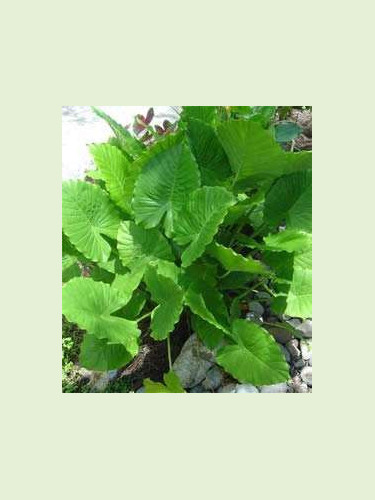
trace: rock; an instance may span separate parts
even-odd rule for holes
[[[285,347],[284,345],[280,344],[279,345],[279,346],[287,362],[290,363],[291,361],[291,356],[289,352]]]
[[[249,304],[249,312],[254,314],[255,317],[261,318],[263,315],[265,311],[264,307],[258,302],[256,301],[251,301]]]
[[[218,390],[218,393],[235,393],[236,391],[236,384],[227,384]]]
[[[297,329],[298,329],[299,326],[301,326],[301,320],[297,318],[291,318],[285,321],[293,327]]]
[[[301,377],[304,382],[311,387],[312,385],[312,367],[308,366],[306,366],[302,369],[301,373]]]
[[[135,392],[138,393],[146,393],[146,390],[144,386],[142,386]]]
[[[214,358],[213,353],[204,346],[193,333],[185,343],[179,355],[173,364],[173,370],[179,378],[183,387],[188,388],[196,386],[204,380],[208,371],[213,364]]]
[[[311,366],[312,366],[312,352],[310,358],[308,361],[308,365]]]
[[[117,376],[117,370],[112,370],[110,371],[101,373],[95,377],[94,377],[92,381],[91,392],[103,392],[111,381]]]
[[[308,387],[306,383],[302,382],[295,390],[296,393],[308,393],[309,391]]]
[[[307,320],[295,328],[300,331],[305,338],[311,338],[312,336],[312,320]]]
[[[273,315],[269,316],[268,316],[266,320],[267,322],[271,323],[275,323],[279,322],[279,319],[275,316],[271,316]]]
[[[252,312],[248,312],[246,315],[246,320],[250,321],[259,325],[261,325],[263,321],[264,320],[260,317],[255,314],[257,313]]]
[[[209,392],[201,385],[203,384],[198,384],[198,385],[194,387],[189,390],[190,393],[202,393]]]
[[[302,358],[306,361],[308,361],[312,356],[312,342],[308,340],[301,340],[300,342],[300,346]]]
[[[79,367],[77,370],[78,375],[84,380],[86,381],[90,381],[93,376],[93,372],[86,369],[82,367]]]
[[[293,364],[296,369],[301,369],[305,366],[305,362],[302,358],[298,358],[300,359],[295,360]]]
[[[298,341],[295,339],[291,339],[286,345],[287,350],[288,350],[291,355],[293,359],[298,359],[301,355],[301,353],[298,347]]]
[[[272,335],[278,343],[282,344],[286,344],[293,338],[291,333],[283,328],[277,327],[267,327],[268,332]]]
[[[288,387],[287,383],[280,383],[278,384],[268,385],[264,385],[259,387],[261,393],[286,393],[288,389]]]
[[[258,389],[254,386],[250,384],[237,384],[235,393],[259,393]]]
[[[223,378],[223,376],[221,370],[216,366],[212,366],[207,373],[206,378],[203,380],[202,385],[204,389],[209,390],[216,390],[221,385]]]
[[[261,291],[257,293],[256,297],[259,301],[259,299],[266,301],[271,301],[272,298],[270,294],[267,292],[265,292]]]

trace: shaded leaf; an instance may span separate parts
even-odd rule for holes
[[[193,315],[192,318],[192,323],[193,329],[208,348],[213,349],[222,341],[224,335],[222,330],[217,328],[211,324],[205,321],[199,316]]]
[[[187,133],[190,145],[194,155],[200,168],[202,179],[202,185],[216,185],[221,184],[229,178],[232,174],[228,159],[223,148],[216,135],[214,128],[208,124],[200,120],[193,119],[189,119],[187,126]]]
[[[294,139],[303,131],[303,128],[294,122],[283,121],[275,125],[275,140],[280,143],[292,141]]]
[[[299,229],[312,232],[312,174],[311,170],[307,170],[282,177],[275,182],[269,191],[266,197],[264,211],[264,218],[271,224],[276,225],[285,220],[289,229]]]
[[[263,129],[261,124],[251,121],[231,121],[223,123],[218,127],[218,135],[220,140],[229,159],[232,169],[235,174],[235,184],[238,189],[251,187],[257,182],[278,177],[282,175],[311,168],[311,152],[296,153],[286,152],[276,143],[269,131]]]
[[[147,393],[184,393],[186,392],[183,388],[177,375],[172,371],[171,371],[163,375],[165,385],[161,383],[153,381],[149,379],[144,379],[143,383]]]
[[[156,268],[150,266],[145,275],[145,281],[148,289],[151,294],[152,300],[158,304],[151,314],[151,336],[157,340],[162,340],[168,337],[168,334],[173,331],[175,325],[178,321],[183,308],[183,290],[173,280],[158,273]]]
[[[123,264],[127,266],[136,261],[143,260],[148,261],[158,259],[169,260],[173,260],[172,252],[168,242],[158,229],[145,229],[131,221],[125,221],[121,223],[118,233],[118,250],[120,258]]]
[[[133,357],[122,344],[109,344],[106,339],[100,339],[93,335],[87,333],[84,337],[81,347],[79,361],[82,366],[89,370],[100,371],[107,371],[117,369],[122,367],[129,363]]]

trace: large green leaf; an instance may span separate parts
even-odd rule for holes
[[[238,254],[231,249],[224,246],[215,242],[213,242],[207,249],[209,254],[217,259],[222,265],[226,269],[230,271],[239,271],[258,274],[263,274],[268,272],[266,266],[261,262],[252,258],[251,256],[243,257],[242,255]]]
[[[140,314],[146,303],[147,299],[147,293],[140,290],[135,290],[131,298],[127,304],[121,309],[114,314],[117,316],[123,317],[130,320],[137,320]]]
[[[157,268],[150,266],[145,275],[145,281],[148,289],[151,294],[152,300],[158,304],[151,314],[151,336],[157,340],[162,340],[168,337],[168,334],[173,331],[175,325],[178,321],[183,308],[183,290],[172,279],[162,275],[157,272]]]
[[[310,171],[299,172],[284,176],[277,180],[270,189],[266,197],[264,211],[264,218],[271,224],[276,225],[285,220],[288,228],[293,229],[300,229],[306,231],[311,232],[312,228],[312,172]]]
[[[293,277],[287,298],[287,305],[285,313],[293,317],[308,318],[312,317],[312,250],[308,248],[300,252],[297,252],[294,257],[293,273]]]
[[[136,162],[131,164],[121,151],[116,147],[109,144],[95,144],[90,147],[90,151],[93,156],[95,163],[101,174],[101,178],[105,183],[110,196],[114,203],[127,213],[130,214],[132,213],[131,203],[133,196],[134,185],[140,171],[140,169]]]
[[[116,208],[112,203],[108,196],[102,189],[95,185],[79,181],[65,181],[62,187],[62,220],[63,230],[78,250],[84,254],[87,258],[97,262],[103,261],[107,261],[111,252],[111,246],[103,237],[103,235],[116,239],[118,229],[120,222],[120,218]]]
[[[187,195],[199,187],[200,183],[199,169],[193,156],[186,144],[180,140],[179,136],[170,136],[153,146],[142,159],[142,169],[135,186],[133,205],[136,223],[141,224],[146,228],[151,228],[157,226],[165,215],[165,227],[168,234],[173,229],[173,221],[176,213],[182,206]]]
[[[266,252],[266,260],[276,273],[277,278],[276,282],[278,291],[281,293],[276,302],[276,310],[280,310],[293,317],[307,318],[312,317],[312,239],[310,234],[293,230],[285,230],[283,232],[264,238],[268,248],[274,252]]]
[[[62,232],[62,282],[64,283],[75,277],[81,276],[81,269],[79,264],[80,262],[84,263],[87,259],[72,245],[66,235]]]
[[[173,260],[172,252],[167,240],[156,228],[150,229],[145,229],[131,221],[125,221],[121,223],[118,233],[118,250],[121,261],[126,266],[130,265],[135,262],[140,260],[147,261],[159,259],[168,260]]]
[[[139,285],[143,277],[147,265],[145,261],[141,259],[141,260],[136,262],[132,264],[130,270],[122,274],[116,274],[114,279],[112,283],[112,288],[118,291],[126,302],[127,303],[130,299],[134,291]]]
[[[183,111],[180,119],[188,121],[191,119],[198,119],[204,122],[209,123],[213,123],[216,117],[217,113],[217,108],[214,106],[183,106]]]
[[[122,344],[109,344],[106,339],[99,339],[94,335],[86,333],[81,348],[79,360],[81,365],[89,370],[100,371],[107,371],[117,369],[122,367],[129,363],[133,357]]]
[[[192,319],[192,323],[193,329],[208,348],[213,349],[220,343],[224,336],[223,331],[217,328],[211,324],[205,321],[199,316],[193,314]]]
[[[189,306],[190,310],[197,316],[217,329],[225,333],[230,334],[229,327],[228,315],[222,295],[216,290],[204,284],[192,283],[185,292],[184,299],[185,304]]]
[[[268,249],[276,251],[296,252],[300,252],[311,248],[312,244],[312,238],[311,234],[295,230],[287,229],[278,233],[269,235],[266,237],[264,239]]]
[[[92,107],[93,111],[100,117],[106,121],[113,131],[115,135],[119,145],[122,150],[127,156],[130,159],[136,158],[142,153],[144,149],[144,145],[134,137],[130,133],[127,129],[118,123],[103,111],[97,108]]]
[[[202,180],[202,185],[214,185],[223,184],[232,174],[228,159],[222,146],[218,139],[214,128],[210,125],[200,120],[190,119],[187,125],[187,132],[191,148],[200,168]]]
[[[112,313],[120,309],[126,302],[120,292],[105,283],[97,282],[88,278],[74,278],[64,285],[62,292],[62,311],[69,321],[77,324],[83,329],[100,339],[107,339],[108,343],[122,344],[129,352],[133,357],[138,351],[138,338],[140,334],[136,322],[113,316]]]
[[[185,393],[186,391],[184,390],[178,377],[173,371],[171,371],[163,375],[165,385],[161,383],[152,381],[148,378],[143,381],[144,386],[146,390],[146,393]]]
[[[236,344],[228,345],[219,350],[216,358],[218,363],[229,373],[241,382],[247,382],[258,386],[274,384],[288,380],[289,376],[289,367],[278,345],[272,336],[264,329],[256,324],[246,320],[237,319],[233,323],[233,336],[236,340]]]
[[[303,128],[294,122],[287,121],[283,121],[278,123],[275,127],[275,140],[280,143],[284,142],[288,142],[292,140],[298,136],[303,130]]]
[[[297,153],[285,152],[276,142],[270,132],[262,128],[261,124],[251,121],[229,121],[218,126],[218,136],[228,156],[232,169],[235,174],[235,184],[237,189],[251,187],[254,183],[297,171],[304,170],[311,168],[311,152],[305,152]]]
[[[193,192],[189,197],[186,204],[181,211],[177,214],[174,232],[174,238],[178,244],[183,245],[190,244],[182,253],[182,266],[187,267],[203,254],[207,245],[211,242],[218,229],[219,226],[223,221],[229,207],[235,203],[234,197],[226,189],[219,187],[203,187]]]

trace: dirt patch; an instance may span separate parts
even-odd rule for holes
[[[139,353],[133,361],[126,367],[118,372],[120,377],[128,377],[131,386],[136,390],[142,386],[143,378],[148,378],[159,382],[163,381],[163,374],[169,371],[169,367],[167,351],[167,341],[156,341],[150,335],[149,322],[147,321],[140,325],[142,332],[142,346]],[[172,362],[177,358],[184,344],[191,334],[186,314],[184,314],[173,332],[170,336]]]

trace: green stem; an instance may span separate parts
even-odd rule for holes
[[[139,322],[145,319],[151,315],[152,313],[152,311],[150,311],[139,318],[138,317],[137,322]]]
[[[264,283],[261,285],[271,296],[275,297],[275,293]]]
[[[222,275],[217,278],[220,279],[220,280],[224,278],[228,275],[229,275],[231,271],[228,271],[226,272]]]
[[[170,337],[168,334],[167,341],[167,348],[168,356],[169,368],[171,372],[172,370],[172,365],[171,348],[170,341]]]

